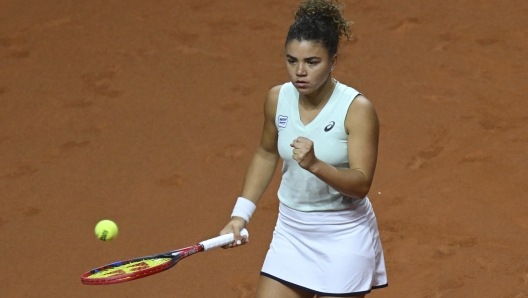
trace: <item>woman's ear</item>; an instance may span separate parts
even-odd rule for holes
[[[332,58],[331,59],[331,71],[333,70],[337,63],[337,54],[334,54]]]

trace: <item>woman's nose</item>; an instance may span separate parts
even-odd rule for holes
[[[299,63],[296,70],[296,75],[299,76],[305,76],[306,74],[305,66],[301,63]]]

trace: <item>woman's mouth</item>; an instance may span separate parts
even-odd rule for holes
[[[308,82],[302,81],[297,81],[293,84],[298,88],[307,88],[309,84]]]

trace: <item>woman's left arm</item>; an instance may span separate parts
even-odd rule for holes
[[[363,96],[359,95],[354,100],[349,108],[345,122],[345,128],[348,134],[347,145],[347,150],[349,162],[349,169],[343,169],[334,167],[320,160],[315,156],[313,148],[313,142],[307,138],[301,137],[297,138],[291,145],[294,149],[293,154],[294,159],[296,159],[300,166],[309,171],[336,190],[345,195],[357,198],[364,198],[368,193],[373,180],[377,160],[379,133],[379,121],[375,110],[371,102]]]

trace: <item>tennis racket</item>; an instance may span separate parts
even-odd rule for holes
[[[227,245],[234,241],[234,234],[230,233],[203,241],[195,245],[155,255],[141,257],[112,263],[100,267],[89,271],[85,273],[81,276],[82,283],[88,285],[105,285],[126,282],[149,276],[158,273],[162,272],[173,267],[176,263],[185,258],[196,253]],[[248,239],[248,233],[246,229],[242,229],[240,234]]]

